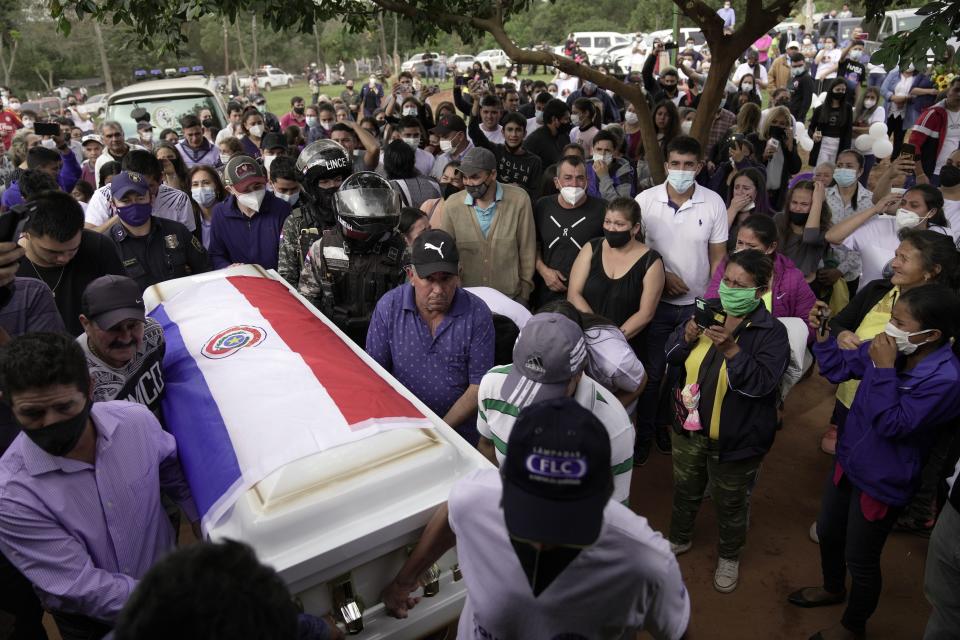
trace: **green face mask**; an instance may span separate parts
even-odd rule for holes
[[[742,317],[754,311],[760,305],[761,300],[756,297],[757,288],[735,288],[727,286],[723,281],[719,286],[719,296],[724,310],[729,314],[736,317]]]

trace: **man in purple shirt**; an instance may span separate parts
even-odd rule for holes
[[[22,430],[0,460],[0,550],[33,585],[45,608],[52,613],[64,640],[100,638],[107,633],[137,583],[157,559],[174,548],[174,533],[160,500],[161,490],[177,502],[193,523],[199,518],[178,461],[175,442],[144,405],[122,401],[91,403],[90,377],[82,348],[66,334],[33,333],[18,338],[7,346],[0,361],[0,382],[5,400]]]
[[[366,351],[434,412],[475,447],[478,439],[476,424],[478,388],[481,378],[493,366],[494,332],[491,313],[483,300],[459,287],[459,254],[453,237],[441,230],[427,230],[413,244],[411,265],[406,269],[411,283],[395,288],[382,297],[375,308],[366,339]]]
[[[188,168],[198,165],[206,165],[217,167],[221,165],[219,148],[204,137],[201,120],[194,114],[186,114],[180,121],[183,132],[183,140],[175,145]]]
[[[224,169],[224,184],[231,195],[224,201],[213,207],[211,222],[211,236],[209,255],[214,269],[220,269],[236,263],[257,264],[266,269],[276,269],[278,265],[280,238],[284,222],[291,211],[290,205],[266,190],[267,175],[262,166],[249,156],[240,155],[231,157]]]

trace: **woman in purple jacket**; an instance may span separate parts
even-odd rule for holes
[[[735,252],[747,249],[756,249],[770,256],[774,265],[772,281],[762,300],[774,317],[792,317],[807,318],[816,300],[813,292],[805,280],[804,275],[793,263],[790,259],[777,252],[778,242],[778,230],[772,218],[763,214],[754,214],[742,222],[737,230]],[[704,296],[706,298],[716,298],[728,259],[724,258],[718,266]],[[812,330],[810,340],[814,339]]]
[[[960,417],[960,364],[949,341],[957,336],[960,302],[954,291],[938,283],[912,288],[897,299],[885,330],[855,349],[841,349],[834,336],[818,334],[814,350],[822,374],[834,384],[853,379],[861,380],[845,423],[839,432],[835,464],[825,488],[817,524],[824,586],[808,587],[791,593],[788,599],[794,605],[808,608],[842,603],[848,596],[845,586],[847,570],[851,575],[851,588],[845,612],[839,624],[816,634],[811,639],[860,637],[879,600],[881,588],[880,556],[886,539],[899,515],[921,484],[921,471],[940,428]],[[809,321],[816,328],[821,323],[814,314]]]

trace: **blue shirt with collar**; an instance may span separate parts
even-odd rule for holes
[[[471,384],[479,384],[482,377],[494,364],[494,332],[491,311],[481,299],[461,288],[457,288],[449,309],[433,335],[416,306],[414,286],[402,285],[388,292],[378,302],[372,317],[366,340],[366,352],[441,418],[445,415]],[[478,438],[475,412],[472,417],[454,429],[475,446]]]
[[[259,210],[254,216],[248,217],[240,211],[235,196],[231,195],[224,201],[215,205],[212,210],[209,253],[211,263],[214,269],[221,269],[234,263],[257,264],[266,269],[276,269],[278,265],[279,243],[283,224],[291,210],[290,205],[267,191]]]
[[[495,182],[496,186],[496,191],[494,200],[488,207],[484,208],[480,207],[475,204],[474,199],[469,193],[465,193],[465,205],[473,207],[475,214],[484,237],[486,237],[496,212],[497,203],[503,199],[503,190],[500,182]]]

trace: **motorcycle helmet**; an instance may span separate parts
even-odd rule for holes
[[[332,211],[333,205],[332,200],[337,187],[324,189],[319,187],[317,183],[321,180],[337,179],[344,180],[353,173],[353,166],[351,157],[342,146],[333,140],[323,139],[307,145],[299,155],[296,161],[296,168],[303,177],[302,184],[307,193],[324,208]]]
[[[334,197],[335,209],[344,238],[354,247],[367,248],[383,240],[393,232],[399,220],[401,204],[399,196],[391,187],[388,181],[377,173],[364,171],[353,174],[344,181]]]

